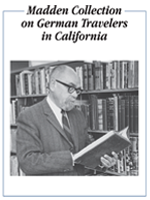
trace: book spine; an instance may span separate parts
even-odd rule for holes
[[[115,95],[114,98],[114,130],[117,131],[119,130],[118,123],[118,96]]]
[[[114,61],[114,66],[116,73],[115,71],[115,76],[116,82],[115,89],[119,88],[118,87],[118,62],[116,61]]]
[[[137,76],[137,65],[135,64],[137,64],[135,60],[134,62],[134,88],[136,88]]]
[[[17,119],[18,115],[17,110],[17,105],[18,99],[14,99],[16,100],[12,100],[12,124],[16,124]]]
[[[109,109],[109,98],[106,98],[106,104],[107,114],[106,112],[107,118],[107,123],[106,121],[107,125],[107,130],[110,130],[110,117],[109,112],[110,114]]]
[[[138,87],[139,77],[139,62],[137,61],[136,60],[137,64],[137,83],[136,87]]]
[[[135,64],[133,60],[132,64],[133,62],[132,69],[132,88],[134,88],[135,80]]]
[[[10,157],[10,175],[13,176],[18,176],[18,161],[16,156],[14,155]]]
[[[110,70],[111,66],[108,62],[106,65],[106,71],[105,84],[105,89],[110,89]]]
[[[91,130],[95,130],[95,119],[94,106],[94,99],[93,101],[94,95],[91,95],[90,98],[90,126]]]
[[[21,95],[20,90],[20,78],[19,74],[16,74],[15,77],[15,83],[16,91],[16,95],[19,95],[17,96]]]
[[[38,74],[38,70],[35,70],[35,91],[37,95],[40,94],[39,91],[39,81]]]
[[[121,74],[121,70],[120,61],[118,61],[117,64],[117,89],[120,89],[121,87],[120,79],[122,78],[120,78]]]
[[[138,61],[134,61],[135,68],[133,69],[135,69],[135,73],[134,86],[135,88],[138,87]]]
[[[23,87],[25,95],[28,95],[29,94],[28,83],[28,74],[24,74],[23,77],[24,85],[24,89]]]
[[[121,96],[119,96],[118,99],[118,128],[120,132],[122,126],[121,119],[121,115],[122,117],[121,112]]]
[[[23,76],[22,73],[19,74],[20,78],[20,89],[21,95],[25,95],[24,90],[23,80]]]
[[[88,91],[88,71],[87,64],[84,64],[83,69],[83,82],[84,90],[87,91]]]
[[[93,130],[98,130],[98,109],[97,100],[97,96],[95,95],[93,95],[93,99],[94,109],[94,127],[95,129]]]
[[[39,94],[42,94],[42,90],[41,81],[41,73],[39,68],[38,73],[38,82]]]
[[[42,68],[39,73],[40,73],[40,84],[41,90],[41,94],[46,94],[46,89],[45,76],[45,70],[46,69]]]
[[[120,75],[119,78],[120,76],[119,81],[119,89],[123,88],[122,87],[122,62],[120,60],[120,73],[119,73]]]
[[[28,94],[31,95],[32,93],[32,74],[28,74]]]
[[[94,71],[95,85],[95,90],[100,90],[100,63],[96,61],[94,61]]]
[[[124,88],[127,88],[128,86],[128,66],[127,62],[124,62]]]
[[[139,169],[138,166],[139,161],[138,160],[138,138],[136,137],[131,137],[130,140],[132,145],[131,154],[132,164],[131,175],[136,175],[137,177]]]
[[[121,123],[122,121],[121,125],[121,129],[125,128],[125,100],[123,97],[121,100]]]
[[[133,133],[134,131],[134,98],[132,94],[130,97],[130,132]]]
[[[106,64],[105,63],[101,63],[102,67],[103,75],[103,89],[106,89]]]
[[[45,69],[45,83],[46,91],[46,95],[49,91],[50,83],[50,73],[49,66],[46,66]]]
[[[98,65],[100,68],[100,90],[103,90],[104,89],[103,82],[103,66],[100,61],[98,61]]]
[[[109,63],[109,80],[108,78],[109,84],[109,89],[113,89],[114,76],[113,67],[112,63]]]
[[[106,99],[107,105],[107,126],[108,130],[113,130],[114,128],[114,99],[112,98],[108,98]]]
[[[35,70],[32,74],[31,79],[32,93],[32,94],[36,94],[36,90],[35,81]]]
[[[127,175],[127,171],[126,158],[126,152],[127,151],[123,150],[123,162],[124,174]]]
[[[130,147],[127,147],[126,150],[126,175],[129,176],[130,174],[130,163],[131,165],[130,158]]]
[[[115,126],[114,125],[114,98],[112,97],[113,98],[109,98],[109,109],[110,123],[110,130],[114,130]]]
[[[103,75],[101,67],[101,63],[102,62],[98,61],[98,90],[102,90],[103,88],[103,76],[102,78]]]
[[[131,88],[132,86],[132,62],[130,60],[128,63],[128,88]]]
[[[120,154],[120,158],[121,156],[120,161],[120,173],[123,173],[124,172],[124,168],[123,157],[123,152],[121,150]]]
[[[11,73],[10,80],[11,82],[10,87],[11,95],[16,95],[17,94],[16,81],[16,77],[12,74]]]
[[[129,126],[130,124],[130,109],[129,100],[129,96],[128,94],[125,98],[125,127]]]
[[[117,163],[117,173],[119,173],[120,175],[121,171],[121,162],[118,158]]]
[[[134,96],[134,132],[137,133],[138,133],[138,96]]]
[[[98,99],[97,101],[98,109],[98,128],[99,130],[103,130],[103,117],[102,104],[102,99]]]
[[[92,64],[88,64],[88,90],[93,90],[94,89],[93,86],[93,79],[92,68]]]
[[[80,85],[80,86],[83,91],[83,67],[81,66],[79,67],[79,71]]]
[[[121,65],[121,88],[124,89],[124,62],[122,60]]]
[[[16,135],[17,129],[11,129],[11,153],[16,153]]]
[[[11,107],[11,118],[12,116],[11,123],[14,124],[15,124],[15,111],[13,110],[15,110],[14,106],[15,108],[14,103],[16,101],[12,100]]]
[[[107,125],[107,110],[106,99],[103,99],[102,102],[103,108],[102,106],[103,116],[103,126],[104,130],[108,130]]]
[[[113,76],[112,89],[116,89],[117,87],[117,66],[116,62],[113,62],[112,68],[113,72]]]

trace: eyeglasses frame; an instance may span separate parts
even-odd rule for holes
[[[61,81],[57,79],[56,80],[57,82],[69,88],[68,89],[69,94],[72,94],[75,90],[78,95],[82,93],[82,89],[80,88],[76,88],[71,85],[68,84]],[[73,91],[71,92],[70,93],[70,88],[73,88]],[[79,92],[78,93],[78,91],[79,91]]]

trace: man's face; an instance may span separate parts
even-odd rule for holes
[[[76,91],[76,90],[72,93],[71,94],[71,89],[70,87],[74,88],[78,88],[80,87],[80,83],[79,79],[75,73],[71,70],[67,70],[65,73],[57,78],[56,77],[55,84],[54,97],[57,104],[60,108],[66,111],[68,111],[74,108],[75,106],[75,102],[78,95]],[[63,85],[66,84],[68,85]]]

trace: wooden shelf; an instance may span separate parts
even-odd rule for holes
[[[87,91],[83,91],[81,94],[87,95],[85,94],[91,94],[95,93],[95,94],[110,93],[119,93],[124,92],[122,93],[131,92],[138,92],[138,88],[132,88],[128,89],[130,88],[127,88],[123,89],[115,89],[107,90],[109,89],[99,90]]]
[[[28,98],[35,98],[46,97],[46,94],[34,94],[32,95],[18,95],[20,96],[17,95],[11,96],[11,99],[15,99]]]
[[[95,94],[110,93],[117,93],[124,92],[122,93],[131,92],[138,92],[138,88],[133,88],[129,89],[119,89],[103,90],[98,90],[88,91],[84,91],[80,94],[82,95],[86,95],[95,93]],[[21,98],[25,98],[38,97],[36,98],[40,97],[44,97],[48,94],[33,94],[31,95],[15,95],[11,96],[11,99]]]
[[[89,128],[88,132],[91,133],[104,134],[108,133],[108,131],[106,130],[90,130]]]
[[[140,135],[137,133],[130,133],[130,137],[138,137]]]

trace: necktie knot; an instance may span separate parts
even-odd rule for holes
[[[66,113],[67,112],[62,109],[61,112],[62,115],[65,115]]]

